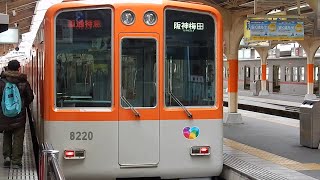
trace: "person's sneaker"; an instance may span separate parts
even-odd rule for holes
[[[9,168],[11,163],[10,158],[11,157],[6,157],[4,160],[4,166],[5,168]]]
[[[18,164],[12,164],[12,167],[10,168],[14,169],[18,169],[22,168],[22,165]]]

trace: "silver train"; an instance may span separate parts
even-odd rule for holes
[[[307,57],[279,57],[281,58],[269,59],[267,61],[267,88],[270,93],[279,93],[295,95],[305,95],[307,92]],[[239,69],[238,70],[239,74],[238,79],[238,90],[244,90],[253,91],[257,88],[253,86],[255,86],[257,81],[261,79],[261,59],[239,59],[238,64]],[[318,58],[316,55],[314,63],[314,94],[319,95],[320,77],[320,55]],[[228,71],[227,64],[227,60],[224,60],[223,76],[224,80],[224,89],[228,88],[228,81],[227,77]]]

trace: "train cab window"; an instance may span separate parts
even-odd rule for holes
[[[156,107],[157,83],[157,68],[156,64],[157,54],[157,43],[155,39],[124,38],[121,42],[121,106],[124,107]]]
[[[55,65],[55,69],[56,107],[110,107],[112,99],[111,95],[112,83],[111,79],[112,75],[111,64],[111,41],[111,15],[112,13],[110,9],[95,9],[89,10],[84,10],[68,11],[59,13],[56,18],[55,33],[55,48],[56,52]]]
[[[210,106],[214,105],[215,97],[216,72],[215,51],[215,21],[213,17],[208,14],[202,14],[194,12],[189,12],[167,9],[165,12],[165,32],[166,36],[165,49],[165,100],[166,106],[194,106]]]

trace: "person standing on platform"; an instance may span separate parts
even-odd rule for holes
[[[26,107],[32,102],[34,98],[33,91],[27,79],[27,75],[20,73],[20,62],[16,60],[12,60],[8,62],[7,70],[1,74],[0,87],[0,98],[1,102],[0,115],[0,131],[4,130],[3,135],[3,147],[4,167],[10,167],[11,164],[13,169],[18,169],[22,167],[23,145],[25,129],[26,117]],[[16,115],[12,117],[7,114],[8,112],[3,109],[4,104],[7,104],[8,100],[7,99],[5,103],[3,97],[8,98],[5,96],[9,91],[5,90],[8,84],[15,84],[17,88],[16,88],[15,96],[16,94],[20,95],[19,101],[20,105],[20,109]],[[11,97],[9,93],[8,99]]]

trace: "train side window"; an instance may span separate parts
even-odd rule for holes
[[[292,70],[292,81],[297,82],[299,81],[298,76],[298,67],[293,67]]]
[[[56,93],[55,95],[56,99],[55,103],[56,107],[110,107],[112,103],[111,90],[112,90],[111,49],[111,24],[111,9],[81,9],[78,10],[62,12],[57,15],[55,22],[55,48],[56,52],[55,63],[55,73],[56,77],[55,82]]]
[[[255,71],[254,72],[254,80],[260,80],[261,72],[261,67],[254,67]]]
[[[192,106],[210,106],[214,105],[215,97],[216,72],[215,53],[215,23],[213,17],[207,14],[202,14],[194,12],[183,12],[183,11],[167,9],[165,12],[166,27],[165,28],[166,37],[165,58],[165,105],[168,106]]]
[[[245,67],[246,69],[245,73],[246,71],[246,78],[250,78],[250,67],[246,66]]]
[[[291,75],[292,77],[291,73],[292,69],[289,67],[285,67],[285,80],[286,82],[290,82],[291,80]]]
[[[299,76],[300,82],[305,80],[305,68],[303,67],[299,67]]]

